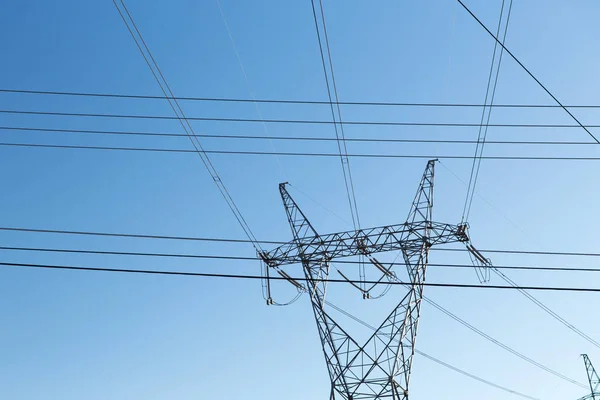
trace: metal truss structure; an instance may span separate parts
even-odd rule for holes
[[[279,184],[279,188],[293,236],[293,240],[271,251],[258,254],[269,269],[274,269],[300,289],[304,287],[279,268],[285,265],[301,263],[307,283],[306,290],[309,294],[331,382],[330,400],[389,399],[396,400],[407,399],[411,368],[413,358],[429,251],[434,246],[458,242],[466,244],[478,267],[485,270],[491,264],[470,243],[465,224],[454,225],[432,221],[434,172],[435,160],[430,160],[423,175],[406,222],[401,224],[322,235],[318,233],[286,189],[286,183]],[[407,287],[407,292],[364,344],[359,344],[326,310],[327,281],[330,273],[330,263],[336,259],[354,256],[366,256],[383,275],[391,280],[397,276],[374,258],[374,254],[394,250],[401,251],[410,281]]]
[[[600,377],[596,372],[587,354],[582,354],[587,374],[588,380],[590,387],[591,393],[587,395],[580,398],[579,400],[586,400],[590,399],[595,400],[600,400]]]

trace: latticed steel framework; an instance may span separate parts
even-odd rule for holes
[[[580,400],[585,400],[589,399],[596,400],[600,400],[600,377],[596,372],[587,354],[582,354],[584,361],[591,393],[579,399]]]
[[[330,399],[340,398],[348,400],[371,399],[407,399],[410,375],[429,251],[432,246],[456,242],[466,243],[471,250],[465,225],[453,225],[432,221],[434,171],[435,160],[430,160],[426,167],[406,222],[401,224],[322,235],[318,233],[287,191],[285,183],[280,184],[279,188],[293,235],[293,241],[259,255],[269,267],[279,270],[281,266],[298,263],[302,264],[310,298],[332,386]],[[410,281],[407,292],[401,300],[364,344],[360,344],[326,312],[325,301],[330,264],[335,259],[360,255],[371,257],[374,253],[398,250],[402,252]],[[472,248],[471,252],[485,261],[480,266],[484,267],[490,263]]]

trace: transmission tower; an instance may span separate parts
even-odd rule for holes
[[[293,236],[293,240],[271,251],[258,253],[268,268],[274,270],[299,288],[306,290],[309,294],[331,382],[330,400],[389,399],[396,400],[407,399],[409,383],[429,250],[434,246],[458,242],[464,243],[477,262],[476,266],[484,270],[491,265],[470,243],[466,225],[454,225],[432,221],[434,170],[435,160],[429,160],[408,216],[407,223],[321,235],[315,229],[286,189],[286,183],[279,184],[279,188]],[[394,250],[401,251],[410,281],[407,292],[364,344],[359,344],[328,312],[326,305],[327,282],[332,261],[341,258],[365,255],[382,275],[390,280],[397,280],[395,273],[374,258],[374,254]],[[308,287],[304,287],[280,268],[292,264],[301,264]],[[267,303],[272,302],[269,286]]]
[[[596,372],[587,354],[582,354],[587,374],[590,387],[591,393],[579,399],[580,400],[585,400],[589,399],[596,400],[600,400],[600,377]]]

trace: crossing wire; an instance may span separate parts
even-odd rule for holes
[[[258,257],[243,256],[217,255],[182,253],[133,252],[129,251],[94,250],[88,249],[70,249],[60,248],[36,247],[0,246],[0,250],[9,251],[41,252],[73,254],[102,255],[134,256],[149,257],[182,258],[220,260],[253,261],[261,261]],[[542,271],[567,272],[600,272],[600,268],[559,267],[551,267],[520,265],[498,265],[494,267],[500,275],[500,269]],[[473,269],[473,264],[468,264],[428,263],[428,267],[461,268]],[[351,260],[338,260],[335,264],[360,264],[363,262]],[[222,242],[226,239],[219,239],[197,238],[206,241],[217,241]],[[506,281],[513,286],[518,286],[514,281],[510,280],[504,275]]]
[[[153,75],[156,81],[167,100],[177,119],[188,136],[196,152],[200,157],[205,167],[211,176],[222,196],[246,235],[258,252],[262,250],[253,233],[230,194],[200,142],[177,100],[145,41],[132,16],[126,6],[124,0],[120,0],[123,12],[115,0],[112,1],[114,5],[126,26],[140,52]]]
[[[25,115],[36,115],[70,117],[100,118],[137,119],[164,120],[179,120],[178,116],[152,115],[140,115],[124,114],[60,112],[48,111],[14,110],[1,109],[0,113],[6,114]],[[226,117],[191,117],[185,116],[186,121],[208,121],[225,122],[248,123],[275,123],[298,124],[321,125],[330,125],[335,123],[333,121],[309,119],[261,119]],[[387,126],[433,127],[479,127],[479,123],[451,122],[427,122],[405,121],[349,121],[345,120],[344,125]],[[504,123],[489,124],[490,127],[503,128],[575,128],[579,129],[580,125],[574,124]],[[587,128],[600,128],[600,125],[587,124]]]
[[[33,228],[0,226],[0,231],[28,233],[38,233],[68,235],[108,237],[167,240],[192,241],[224,242],[227,243],[252,243],[247,239],[216,238],[185,236],[156,235],[148,234],[123,233],[115,232],[104,232],[88,231]],[[561,256],[600,257],[600,253],[587,252],[545,251],[514,250],[498,249],[480,249],[481,252],[486,253],[511,254],[534,255]],[[432,251],[440,251],[463,252],[467,251],[466,249],[456,248],[433,248]],[[259,243],[266,244],[279,245],[287,243],[283,241],[275,241],[259,240]]]
[[[201,97],[183,96],[171,97],[151,95],[116,93],[82,92],[66,91],[51,91],[16,89],[9,89],[0,89],[0,93],[26,94],[45,95],[64,96],[95,97],[129,99],[138,99],[159,100],[174,99],[181,101],[218,102],[259,103],[313,105],[330,105],[329,101],[290,99],[263,99],[243,98]],[[470,108],[482,108],[484,104],[471,103],[399,102],[367,101],[339,101],[338,104],[352,106],[370,106],[393,107],[447,107]],[[556,104],[494,104],[486,106],[493,108],[561,108],[561,106]],[[590,104],[574,104],[570,105],[565,105],[566,108],[600,108],[600,105]]]
[[[494,39],[497,44],[501,46],[504,51],[538,84],[577,124],[581,128],[597,143],[600,144],[600,141],[589,131],[588,127],[584,126],[568,109],[565,105],[562,104],[556,96],[552,94],[542,82],[511,52],[487,27],[461,0],[457,0],[458,2],[479,25]]]
[[[0,266],[11,267],[18,267],[44,269],[89,271],[125,273],[154,274],[159,275],[189,276],[215,278],[224,278],[254,280],[265,279],[262,275],[210,273],[137,269],[94,267],[87,267],[83,266],[29,263],[0,262]],[[448,283],[437,283],[428,282],[420,284],[423,286],[445,288],[473,289],[496,290],[517,290],[522,289],[536,291],[576,292],[583,293],[600,293],[600,288],[582,287],[546,286],[519,286],[470,284]],[[362,281],[341,279],[328,279],[310,279],[311,282],[344,283],[352,283],[357,284]],[[386,282],[386,284],[392,285],[411,286],[412,283],[399,281]],[[276,276],[273,276],[269,279],[289,282],[289,278]],[[291,279],[300,282],[304,282],[309,280],[309,278],[301,277],[291,277]],[[370,284],[379,283],[379,281],[368,280],[363,283]]]
[[[0,250],[13,251],[40,252],[70,253],[81,254],[108,255],[140,256],[153,257],[184,258],[213,259],[221,259],[245,261],[260,261],[261,259],[256,257],[244,256],[214,255],[183,253],[168,253],[117,251],[84,249],[72,249],[41,247],[0,246]],[[498,265],[493,267],[498,270],[503,269],[522,270],[545,271],[578,272],[600,272],[600,268],[559,267],[550,267],[519,265],[515,266],[511,265]],[[427,263],[429,267],[468,268],[473,268],[472,264]],[[210,238],[191,238],[192,240],[211,241],[217,242],[250,243],[249,241],[242,240],[236,241],[224,239]],[[347,260],[337,260],[336,264],[356,264],[360,263],[359,261]],[[461,250],[459,249],[445,249],[433,249],[438,251],[449,250]],[[512,285],[518,286],[515,282],[506,280]],[[261,243],[280,243],[278,242],[270,242],[258,241]],[[166,238],[173,239],[173,237],[152,237],[155,238]],[[174,237],[177,239],[184,239],[180,237]],[[596,256],[600,256],[600,254],[595,254]]]
[[[198,153],[194,150],[188,149],[141,148],[139,147],[121,147],[99,146],[65,145],[42,144],[30,143],[14,143],[0,142],[0,147],[50,148],[59,149],[93,150],[112,151],[133,151],[167,153]],[[208,154],[247,155],[268,155],[315,157],[339,157],[339,154],[331,153],[286,152],[243,151],[217,150],[203,150],[203,153]],[[527,160],[550,161],[600,161],[600,157],[536,156],[482,156],[482,159],[493,160]],[[406,155],[392,154],[349,154],[347,157],[387,159],[401,158],[420,159],[472,159],[472,156],[460,155],[416,155],[410,154]]]
[[[8,131],[29,132],[43,132],[64,133],[132,136],[163,137],[187,137],[187,134],[168,132],[128,131],[96,130],[74,129],[48,128],[9,126],[0,126],[0,130]],[[196,137],[203,138],[228,139],[237,140],[241,139],[248,140],[271,140],[294,141],[337,141],[337,139],[328,137],[304,136],[274,136],[250,135],[228,134],[195,134]],[[374,137],[355,137],[344,139],[348,142],[387,143],[430,143],[439,144],[443,143],[448,144],[476,144],[477,140],[447,139],[427,139],[407,138],[403,139]],[[497,141],[488,140],[485,144],[520,145],[564,145],[595,146],[596,143],[576,141],[509,141],[505,140]]]
[[[503,51],[505,51],[528,73],[530,77],[534,79],[539,86],[557,102],[572,118],[578,124],[600,145],[600,141],[565,107],[519,60],[506,48],[503,42],[506,36],[506,30],[504,34],[504,38],[501,42],[497,36],[490,31],[461,0],[457,0],[460,4],[495,41],[495,44],[501,46]],[[522,289],[518,290],[535,304],[558,321],[576,334],[600,349],[600,344],[595,340],[567,321],[562,317],[536,298]],[[515,287],[519,286],[504,274],[501,271],[491,269],[500,276],[504,280]],[[509,10],[508,18],[510,18],[510,8]]]

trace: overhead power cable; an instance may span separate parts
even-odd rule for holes
[[[325,59],[325,54],[322,43],[317,14],[314,0],[311,0],[312,9],[315,27],[320,53],[321,60],[327,91],[332,118],[340,159],[346,191],[354,229],[360,228],[360,223],[350,165],[346,143],[343,123],[339,101],[328,37],[326,28],[325,17],[322,2],[319,0],[320,4],[321,21],[323,26],[326,48],[334,95],[337,108],[337,119],[332,96],[332,88],[329,82],[329,76]],[[338,129],[338,122],[339,124],[339,132]]]
[[[164,76],[128,9],[123,0],[120,0],[121,8],[116,0],[113,0],[113,3],[156,81],[176,116],[170,119],[177,119],[188,136],[196,152],[201,158],[202,162],[212,178],[225,201],[247,237],[251,240],[253,245],[258,252],[262,250],[253,233],[240,211],[229,192],[216,169],[209,158],[197,136],[196,136],[192,127]]]
[[[165,100],[172,97],[151,95],[116,93],[81,92],[69,91],[49,91],[17,89],[8,89],[0,89],[0,93],[6,93],[61,96],[92,97],[109,98],[132,99]],[[264,103],[279,104],[310,105],[330,105],[329,101],[292,99],[262,99],[244,98],[200,97],[195,96],[186,97],[178,96],[171,98],[180,101],[185,101],[239,103]],[[485,105],[476,103],[409,102],[360,101],[339,101],[337,104],[349,106],[371,106],[394,107],[448,107],[471,108],[480,108]],[[561,108],[561,106],[556,104],[507,104],[494,104],[486,106],[493,108]],[[564,106],[567,108],[600,108],[600,104],[573,104]]]
[[[523,289],[518,290],[529,300],[563,325],[588,342],[597,347],[600,348],[600,343],[591,337],[561,316],[541,301]],[[519,286],[516,282],[511,279],[496,267],[492,267],[492,270],[506,282],[514,287],[518,287]]]
[[[589,131],[588,127],[584,126],[568,109],[567,107],[563,105],[557,97],[551,93],[547,87],[537,78],[533,74],[511,51],[507,48],[505,46],[487,27],[461,0],[457,0],[458,2],[471,16],[495,41],[530,77],[565,111],[577,124],[581,128],[597,143],[600,144],[600,141]]]
[[[225,27],[231,44],[239,66],[245,81],[247,88],[251,98],[255,99],[254,92],[251,87],[249,78],[243,63],[228,22],[220,2],[219,0],[216,0],[217,7],[220,15]],[[259,106],[258,102],[254,101],[253,104],[259,119],[263,119],[262,113]],[[279,169],[281,173],[282,177],[285,177],[285,173],[279,157],[275,156]],[[262,121],[262,126],[265,134],[267,137],[270,135],[266,124]],[[272,149],[274,151],[276,150],[271,141]]]
[[[465,376],[478,381],[487,385],[491,386],[509,393],[515,395],[525,398],[533,400],[539,400],[541,399],[528,395],[524,394],[515,390],[499,385],[470,373],[456,367],[431,356],[419,350],[415,350],[415,353],[445,367]]]
[[[0,246],[0,250],[11,251],[41,252],[98,255],[136,256],[149,257],[181,258],[204,259],[214,259],[244,261],[260,261],[258,257],[244,256],[217,255],[182,253],[133,252],[129,251],[96,250],[90,249],[70,249],[60,248],[38,247]],[[549,267],[525,265],[499,265],[494,267],[499,270],[503,269],[512,270],[546,271],[561,272],[600,272],[600,268],[559,267]],[[473,269],[473,264],[428,263],[428,267],[462,268]],[[352,260],[338,260],[335,264],[360,264],[363,262]],[[506,281],[513,286],[519,286],[512,281]],[[201,239],[204,240],[223,241],[218,239]]]
[[[529,363],[557,377],[580,387],[585,387],[585,385],[566,376],[542,364],[519,352],[472,325],[468,322],[454,314],[437,303],[430,299],[424,296],[423,300],[455,321],[459,323],[475,333],[503,349]]]
[[[59,112],[45,111],[13,110],[1,109],[0,113],[22,115],[37,115],[71,117],[108,118],[131,119],[139,119],[178,120],[178,117],[162,115],[142,115],[126,114],[92,113]],[[330,125],[335,122],[325,120],[305,119],[264,119],[221,117],[186,117],[186,121],[211,121],[228,122],[251,123],[280,123],[299,124]],[[400,126],[407,126],[416,127],[420,126],[433,127],[479,127],[479,123],[451,122],[430,122],[398,121],[343,121],[347,125]],[[491,127],[506,128],[579,128],[581,127],[575,124],[536,124],[514,123],[497,123],[488,125]],[[600,125],[593,125],[587,125],[588,128],[600,128]]]
[[[133,151],[167,153],[196,153],[196,150],[186,149],[145,148],[135,147],[88,146],[78,145],[62,145],[27,143],[14,143],[0,142],[0,147],[50,148],[59,149],[93,150],[112,151]],[[248,155],[269,155],[315,157],[339,157],[339,154],[331,153],[287,152],[245,151],[221,150],[204,150],[204,153],[209,154]],[[550,161],[600,161],[600,157],[537,156],[483,156],[482,159],[493,160],[527,160]],[[431,155],[415,155],[409,154],[405,155],[393,154],[357,154],[349,154],[348,157],[389,159],[400,158],[423,159],[471,159],[473,156],[461,155],[441,155],[437,154]]]
[[[28,233],[38,233],[87,236],[108,237],[147,239],[174,240],[187,241],[202,241],[215,242],[238,243],[252,243],[252,241],[248,239],[237,239],[215,238],[184,236],[162,235],[126,233],[104,232],[68,230],[30,228],[16,227],[0,227],[0,231],[6,231]],[[283,244],[286,242],[276,241],[268,241],[260,240],[259,243],[264,244],[271,244],[276,245]]]
[[[60,248],[38,247],[0,246],[0,250],[9,251],[41,252],[73,254],[102,255],[132,256],[151,257],[178,258],[204,259],[219,260],[254,261],[261,261],[261,259],[251,256],[237,256],[213,254],[171,253],[145,252],[119,251],[84,249],[70,249]],[[577,272],[596,273],[600,272],[600,268],[566,267],[547,267],[536,265],[499,265],[493,267],[498,270],[517,270],[538,271],[563,272]],[[469,264],[429,263],[427,267],[459,268],[472,269],[473,265]],[[362,264],[362,261],[348,260],[337,260],[335,264]],[[227,240],[223,239],[216,239],[198,238],[204,240],[223,242]],[[506,277],[507,282],[514,286],[519,286]],[[440,251],[445,250],[442,248],[436,250]],[[500,271],[496,271],[499,275]]]
[[[247,239],[215,238],[188,236],[180,236],[141,234],[129,233],[107,232],[67,230],[13,227],[0,226],[0,231],[28,233],[35,233],[88,236],[148,239],[191,241],[203,241],[214,242],[237,243],[252,243]],[[565,256],[600,257],[600,253],[588,252],[580,252],[538,251],[518,250],[496,249],[479,249],[480,252],[487,253],[512,254],[534,255]],[[463,248],[441,248],[433,248],[432,251],[466,252],[467,250]],[[283,241],[273,241],[259,240],[260,243],[265,244],[278,245],[288,243]]]
[[[495,41],[495,46],[499,44],[502,48],[500,55],[501,58],[504,50],[535,80],[538,85],[560,105],[572,118],[575,121],[593,138],[595,142],[600,143],[598,139],[565,107],[562,104],[513,54],[507,49],[504,44],[510,16],[510,12],[512,8],[512,0],[509,9],[503,41],[498,39],[500,28],[500,21],[498,27],[498,32],[495,36],[475,15],[461,0],[457,0],[461,5],[488,33]],[[600,349],[600,344],[598,342],[566,320],[539,300],[525,290],[521,289],[519,291],[537,306],[579,336]],[[515,287],[519,286],[515,282],[499,270],[492,267],[492,270],[508,283]],[[470,193],[471,197],[467,197],[468,203],[468,208],[466,201],[465,206],[467,218],[470,210],[474,193]],[[471,178],[473,178],[473,171],[475,168],[475,159],[471,173]],[[473,184],[473,192],[476,181],[475,177]],[[469,182],[469,188],[471,188],[471,179]],[[478,165],[476,176],[478,174],[479,167]],[[502,14],[499,20],[502,21]],[[493,90],[495,93],[495,83]],[[497,67],[500,68],[500,62]],[[489,81],[488,83],[488,91],[489,89]],[[463,217],[465,216],[463,210]]]
[[[31,132],[72,133],[78,134],[126,136],[169,137],[186,137],[189,135],[172,132],[127,131],[96,130],[74,129],[46,128],[25,127],[11,126],[0,126],[0,130],[8,131]],[[273,136],[251,135],[225,134],[195,134],[195,136],[202,138],[209,138],[229,140],[270,140],[293,141],[311,141],[324,142],[337,141],[337,139],[329,137],[305,136]],[[375,137],[355,137],[344,139],[348,142],[383,143],[419,143],[450,144],[476,144],[477,140],[445,139],[430,139],[408,138],[403,139]],[[570,145],[595,146],[595,143],[578,141],[516,141],[498,140],[496,141],[486,141],[487,144],[510,145]]]
[[[205,273],[193,272],[172,271],[150,270],[111,268],[89,267],[66,265],[40,264],[18,263],[12,263],[0,262],[0,266],[9,267],[39,268],[44,269],[72,270],[85,271],[105,272],[128,273],[181,276],[207,277],[218,278],[241,279],[252,279],[250,280],[262,279],[262,276],[252,275],[228,274]],[[447,284],[424,283],[425,286],[444,287],[476,288],[497,289],[515,289],[511,286],[493,286],[471,285]],[[536,290],[565,290],[588,291],[600,292],[600,289],[572,288],[560,288],[538,287]],[[338,279],[327,279],[331,283],[344,283],[349,281]],[[586,386],[562,376],[572,383],[585,387]],[[278,280],[287,280],[287,278],[281,277],[271,277],[271,279]],[[398,282],[390,282],[390,284],[400,284],[406,286],[408,283]],[[307,278],[292,278],[297,281],[305,281]],[[365,283],[375,283],[366,281]]]
[[[481,124],[479,127],[477,142],[471,170],[463,212],[461,221],[466,222],[468,219],[475,194],[475,189],[479,174],[481,163],[481,158],[486,142],[492,110],[488,105],[488,98],[490,99],[489,105],[493,105],[499,76],[504,49],[502,47],[499,53],[499,58],[495,72],[495,79],[493,79],[494,69],[496,62],[496,58],[498,42],[494,42],[493,54],[491,62],[483,107],[481,117]],[[505,42],[512,9],[512,0],[510,0],[504,31],[502,42]],[[496,36],[499,36],[504,15],[505,1],[502,0],[502,4],[498,23]]]
[[[0,263],[0,266],[15,267],[26,267],[58,269],[110,272],[137,273],[150,274],[175,275],[209,277],[251,279],[256,279],[260,277],[247,275],[186,272],[170,271],[127,269],[105,268],[40,264],[12,263]],[[504,349],[524,360],[554,375],[573,383],[580,385],[579,383],[546,367],[493,338],[444,308],[429,298],[424,297],[424,300],[453,319],[471,330]],[[250,260],[258,260],[255,258],[247,257],[225,256],[191,255],[177,254],[179,255],[156,253],[110,252],[100,251],[82,251],[76,250],[54,249],[16,248],[2,247],[2,250],[52,251],[100,254],[137,255],[190,257],[199,258],[227,259]],[[427,284],[430,286],[445,286],[453,287],[456,285],[448,284]],[[478,285],[462,285],[459,287],[487,287]],[[346,280],[339,280],[331,279],[327,282],[346,282]],[[393,284],[404,284],[402,281],[398,281]],[[445,264],[432,264],[429,266],[443,265]],[[294,280],[303,281],[302,277]],[[502,288],[516,288],[513,286],[507,287]],[[274,277],[273,279],[287,279]],[[464,267],[473,267],[465,265]]]
[[[210,273],[156,270],[91,267],[68,265],[25,263],[0,262],[0,266],[64,270],[71,270],[126,273],[190,276],[203,277],[257,280],[264,279],[261,275]],[[420,285],[424,286],[446,288],[476,289],[495,290],[516,290],[520,289],[542,291],[575,292],[600,293],[600,288],[581,287],[539,286],[520,286],[516,287],[512,286],[471,284],[445,283],[436,283],[428,282]],[[272,276],[268,279],[275,280],[284,280],[288,282],[291,279],[300,282],[309,280],[303,277],[284,277]],[[352,283],[357,284],[361,281],[354,280],[337,279],[327,279],[327,283]],[[394,285],[411,286],[409,282],[393,281],[385,284]],[[378,281],[370,281],[368,280],[363,283],[370,284],[380,283]]]

